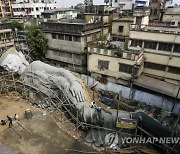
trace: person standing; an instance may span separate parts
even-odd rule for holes
[[[18,120],[19,122],[19,117],[16,113],[14,116],[14,120]]]
[[[13,127],[12,118],[11,117],[7,115],[7,116],[9,123],[9,129],[12,125]]]

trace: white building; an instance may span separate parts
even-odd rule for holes
[[[43,12],[42,13],[42,17],[45,19],[50,19],[54,20],[63,19],[73,19],[77,18],[77,11],[74,9],[59,8],[51,10],[46,10]]]
[[[112,0],[112,7],[119,8],[123,10],[131,10],[135,1],[136,0]]]
[[[133,8],[133,6],[144,6],[148,7],[149,5],[149,0],[111,0],[110,5],[111,3],[112,7],[119,8],[122,10],[132,10]]]
[[[24,1],[23,3],[23,0],[18,0],[12,4],[13,14],[14,17],[29,16],[37,18],[40,18],[41,17],[41,13],[45,11],[46,10],[56,9],[58,7],[56,3],[53,1],[44,1],[38,0],[32,1],[34,0],[29,0],[29,2]]]

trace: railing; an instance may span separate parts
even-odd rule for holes
[[[174,34],[180,33],[180,26],[174,27],[175,26],[170,26],[170,24],[166,24],[160,23],[159,24],[155,23],[149,23],[148,25],[140,24],[142,25],[131,24],[130,27],[130,31],[149,31],[153,32],[168,33],[166,32],[171,33],[176,33]]]
[[[103,22],[98,22],[94,23],[86,24],[85,27],[84,31],[90,30],[98,28],[103,27]]]
[[[83,23],[69,23],[71,22],[63,23],[57,23],[49,22],[45,23],[45,22],[41,24],[43,32],[44,31],[48,31],[59,32],[70,33],[81,34],[81,32],[90,30],[102,27],[103,25],[103,23],[101,22],[87,24]]]

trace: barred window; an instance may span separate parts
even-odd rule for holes
[[[167,70],[166,69],[166,65],[163,65],[149,62],[145,62],[144,67],[146,68],[158,70],[163,71]]]
[[[175,43],[173,52],[175,52],[180,53],[180,45],[178,44],[176,44]]]
[[[52,35],[52,39],[57,39],[57,34],[55,33],[50,34]]]
[[[109,61],[99,60],[98,61],[98,67],[100,70],[103,69],[108,69],[109,67]]]
[[[157,45],[157,42],[147,41],[145,41],[144,48],[155,49],[156,49]]]
[[[133,66],[131,65],[124,64],[120,63],[119,66],[119,71],[122,72],[129,73],[127,74],[132,74],[133,72]]]
[[[172,47],[172,44],[166,43],[159,43],[159,47],[158,50],[167,51],[171,51]]]
[[[131,45],[129,46],[138,47],[136,46],[142,47],[142,41],[140,40],[131,40]]]
[[[168,72],[176,74],[180,74],[180,68],[176,67],[168,66]]]

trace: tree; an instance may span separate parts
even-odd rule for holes
[[[48,44],[48,40],[46,39],[44,34],[40,28],[36,23],[32,23],[31,25],[26,27],[26,32],[27,42],[30,49],[31,50],[30,55],[33,60],[43,60],[45,56],[45,53],[48,47],[47,42]]]
[[[18,30],[23,30],[23,24],[19,23],[19,22],[15,20],[11,22],[11,27],[14,32],[16,28]]]

